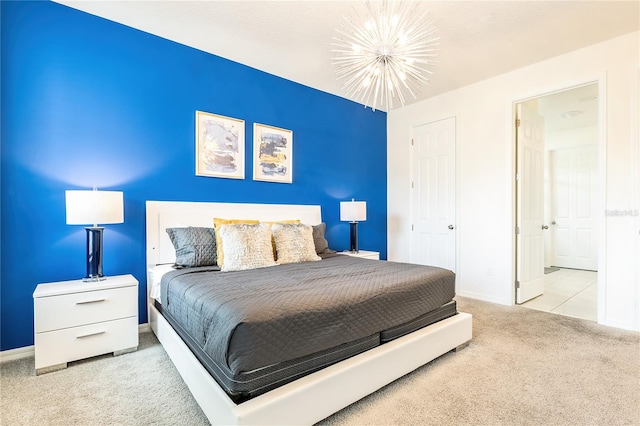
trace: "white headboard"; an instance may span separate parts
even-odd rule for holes
[[[250,204],[236,203],[190,202],[156,201],[146,201],[146,247],[147,267],[175,262],[175,251],[166,231],[170,227],[184,227],[188,226],[213,227],[213,218],[238,219],[253,219],[263,221],[274,221],[294,219],[299,219],[303,224],[314,225],[321,223],[321,207],[317,205]]]

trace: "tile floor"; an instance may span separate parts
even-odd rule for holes
[[[597,272],[584,270],[562,269],[545,275],[545,283],[544,294],[533,299],[521,305],[525,307],[593,321],[597,321]]]

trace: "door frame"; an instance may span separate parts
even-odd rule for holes
[[[415,128],[422,126],[431,124],[453,118],[455,134],[454,143],[454,163],[455,173],[454,171],[455,181],[454,195],[455,203],[454,221],[456,233],[454,241],[455,247],[456,291],[458,284],[457,277],[460,272],[459,268],[460,264],[460,247],[459,218],[460,194],[459,157],[460,153],[458,148],[460,113],[438,115],[432,119],[411,125],[410,129],[409,150],[409,180],[408,185],[409,191],[410,227],[414,222],[415,194],[410,185],[415,181],[414,159],[415,161],[415,149],[412,143],[415,133]],[[409,260],[413,255],[414,233],[410,230],[409,247]]]
[[[606,219],[605,214],[607,194],[606,177],[607,177],[606,160],[607,110],[607,88],[606,84],[607,76],[606,72],[597,76],[545,87],[511,98],[508,105],[507,130],[510,140],[507,153],[511,166],[508,170],[507,182],[510,186],[510,198],[508,207],[511,211],[511,220],[508,224],[508,231],[511,236],[511,277],[509,285],[511,292],[511,305],[516,305],[516,270],[517,264],[516,247],[516,236],[515,232],[517,203],[516,192],[516,171],[517,159],[515,122],[517,113],[516,104],[586,85],[598,84],[598,160],[599,208],[595,215],[599,226],[598,243],[598,263],[597,280],[598,284],[597,297],[597,322],[601,324],[605,323],[606,317],[606,243]]]

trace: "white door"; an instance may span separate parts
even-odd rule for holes
[[[441,267],[454,271],[456,266],[455,253],[455,117],[415,127],[413,141],[412,224],[411,253],[411,262],[421,264]]]
[[[597,180],[597,146],[584,146],[550,151],[550,221],[550,230],[551,266],[591,270],[597,270],[597,256],[598,238],[597,223],[595,215],[598,207]]]
[[[516,302],[521,304],[544,293],[544,268],[543,203],[544,193],[543,189],[544,179],[544,120],[529,103],[517,104],[517,118],[516,141],[517,145],[516,224]]]

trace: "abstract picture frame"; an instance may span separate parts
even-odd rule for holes
[[[282,183],[292,183],[293,171],[293,131],[265,124],[254,123],[253,134],[254,145],[253,168],[253,180]]]
[[[196,111],[196,175],[200,176],[239,179],[245,179],[245,121],[238,119],[201,111]]]

